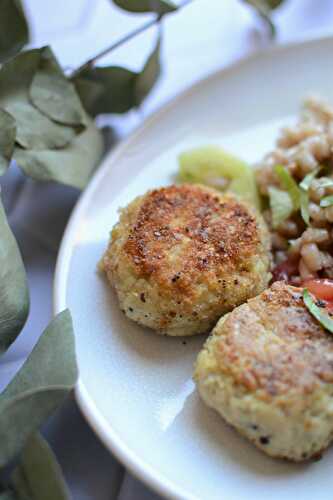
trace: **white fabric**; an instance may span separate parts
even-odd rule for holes
[[[165,34],[163,46],[163,75],[157,87],[139,112],[131,112],[122,117],[115,117],[110,120],[119,139],[127,134],[150,113],[181,90],[207,74],[230,63],[240,57],[269,43],[259,19],[239,0],[195,0],[192,4],[165,20]],[[49,184],[38,184],[26,178],[14,167],[1,180],[2,194],[12,227],[18,239],[28,271],[31,293],[31,315],[22,335],[0,362],[0,389],[4,387],[18,368],[50,319],[52,308],[52,281],[57,251],[66,222],[78,196],[75,190]],[[62,464],[74,500],[155,500],[159,497],[125,471],[98,440],[85,422],[73,400],[69,400],[63,409],[57,413],[46,427],[46,433]],[[54,2],[42,0],[24,0],[32,24],[33,46],[50,43],[65,68],[73,68],[145,20],[148,16],[127,15],[114,7],[109,0],[58,0]],[[328,31],[333,20],[333,1],[289,0],[275,15],[279,33],[279,43]],[[152,44],[153,34],[151,30],[106,58],[101,62],[124,64],[139,69]]]

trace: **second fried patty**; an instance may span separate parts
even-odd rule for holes
[[[324,329],[305,307],[302,297],[302,289],[289,286],[282,282],[278,282],[257,297],[248,301],[220,320],[199,356],[196,364],[195,377],[201,395],[207,404],[218,411],[227,421],[269,455],[299,461],[316,456],[329,444],[333,435],[333,335]]]
[[[128,317],[161,333],[172,335],[191,335],[209,331],[221,315],[259,293],[266,287],[269,280],[270,246],[268,233],[262,218],[254,210],[230,195],[223,195],[212,189],[199,185],[174,185],[153,190],[135,200],[122,210],[120,220],[113,230],[110,243],[100,265],[118,294],[120,306]]]

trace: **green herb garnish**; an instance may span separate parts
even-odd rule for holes
[[[305,176],[299,185],[299,187],[305,191],[309,191],[308,190],[312,182],[317,175],[321,169],[321,167],[317,167],[313,172],[311,172]]]
[[[319,322],[325,329],[333,333],[333,319],[327,313],[322,310],[324,309],[317,306],[315,301],[309,291],[305,288],[303,291],[303,299],[306,306],[309,311]]]
[[[307,192],[305,191],[301,191],[300,202],[300,208],[302,217],[305,223],[309,226],[310,224],[309,202],[309,197]]]
[[[323,207],[328,207],[333,205],[333,195],[331,195],[323,198],[320,202],[320,206]]]
[[[275,229],[291,215],[293,211],[293,203],[291,198],[287,192],[286,192],[272,186],[268,188],[270,207],[272,215],[272,227]]]
[[[300,208],[300,191],[299,187],[287,169],[282,165],[275,165],[274,170],[279,179],[281,185],[287,192],[289,196],[292,201],[294,212]]]

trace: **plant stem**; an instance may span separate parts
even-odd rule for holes
[[[159,23],[163,16],[156,16],[155,18],[147,22],[126,35],[89,59],[75,70],[71,76],[73,77],[75,76],[84,70],[94,65],[97,61],[105,56],[122,45],[126,43],[138,35],[142,33],[154,25]],[[179,10],[189,4],[194,0],[184,0],[178,7]]]

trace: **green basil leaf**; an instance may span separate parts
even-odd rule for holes
[[[24,365],[0,396],[0,467],[9,463],[22,448],[33,432],[37,430],[44,421],[63,401],[67,395],[74,387],[77,377],[77,369],[75,357],[74,337],[70,313],[67,309],[53,319],[40,338]]]
[[[305,176],[299,185],[299,187],[305,191],[308,191],[309,187],[310,189],[311,184],[314,179],[318,174],[321,169],[321,167],[316,168],[316,169]]]
[[[303,299],[306,306],[309,311],[319,322],[325,329],[332,333],[333,333],[333,319],[321,308],[316,305],[315,301],[309,291],[305,288],[303,291]]]
[[[0,291],[0,354],[5,352],[21,331],[26,321],[29,311],[29,294],[26,274],[24,268],[20,252],[15,239],[9,227],[4,209],[0,200],[0,280],[1,284]]]
[[[44,49],[35,49],[22,53],[5,63],[0,70],[0,107],[11,114],[15,118],[17,130],[16,135],[16,141],[20,146],[30,149],[55,149],[63,147],[72,141],[78,131],[73,128],[56,123],[39,111],[30,101],[29,92],[32,81],[39,67],[41,55]]]
[[[293,204],[294,211],[297,211],[300,207],[300,190],[296,182],[293,178],[289,172],[284,166],[280,165],[275,165],[274,170],[278,178],[281,185],[288,193]]]
[[[134,87],[137,74],[127,69],[115,66],[105,67],[88,68],[83,71],[76,77],[73,80],[84,105],[89,113],[95,116],[104,113],[123,113],[129,111],[135,104],[134,91]],[[84,81],[86,88],[90,84],[95,84],[96,96],[91,103],[91,95],[82,92],[82,87]],[[100,86],[98,91],[96,85]],[[103,90],[101,93],[101,87]]]
[[[333,205],[333,195],[331,195],[323,198],[320,202],[320,206],[323,207],[328,207]]]
[[[131,12],[141,13],[150,12],[154,12],[160,15],[163,15],[174,11],[178,8],[176,4],[168,0],[113,0],[113,3],[124,10]]]
[[[305,223],[309,226],[310,224],[309,202],[309,197],[307,192],[302,190],[301,193],[300,199],[300,203],[301,215]]]
[[[0,19],[0,63],[13,56],[22,49],[22,47],[28,43],[29,39],[29,31],[27,21],[25,17],[21,2],[20,0],[0,0],[0,10],[1,14]]]
[[[16,135],[16,128],[15,119],[8,113],[0,108],[0,176],[6,171],[9,166],[11,158],[13,153]]]
[[[32,80],[30,88],[30,98],[35,107],[47,116],[58,123],[76,126],[80,126],[82,131],[86,123],[86,116],[80,100],[76,92],[73,84],[67,79],[62,70],[52,51],[49,47],[41,48],[39,64],[38,68]]]
[[[12,483],[19,498],[23,500],[27,497],[31,500],[68,500],[70,496],[64,480],[62,472],[54,454],[48,444],[39,433],[34,433],[29,439],[24,448],[20,457],[19,463],[12,475]]]
[[[14,158],[25,173],[37,180],[44,181],[55,181],[67,185],[82,189],[86,186],[103,153],[103,142],[101,134],[92,121],[90,121],[86,130],[80,134],[65,148],[57,151],[51,150],[35,151],[31,151],[16,147],[14,153]]]
[[[160,54],[161,38],[160,33],[156,44],[152,52],[148,58],[141,72],[137,76],[135,80],[134,89],[134,95],[135,105],[139,106],[149,93],[156,83],[160,74],[161,69],[160,64]]]
[[[275,230],[283,222],[294,212],[293,203],[288,193],[272,186],[268,188],[270,207],[272,215],[272,226]]]

